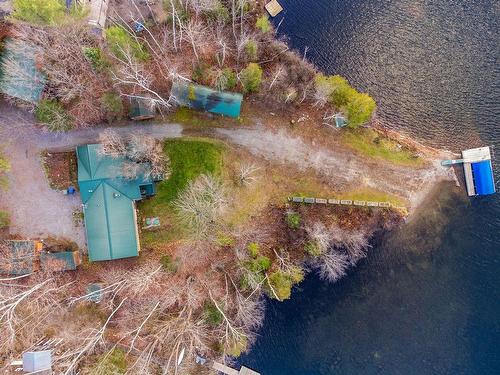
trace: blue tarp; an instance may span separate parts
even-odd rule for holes
[[[473,163],[471,165],[474,179],[474,183],[477,195],[486,195],[495,193],[495,187],[493,174],[491,162],[490,160],[484,160],[484,161]]]
[[[201,110],[233,117],[239,117],[240,113],[243,96],[238,93],[216,91],[211,88],[187,82],[177,81],[173,83],[171,92],[172,96],[179,105],[199,110]]]

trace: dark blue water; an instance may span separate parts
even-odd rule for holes
[[[324,284],[313,275],[307,278],[286,302],[269,302],[265,323],[253,350],[239,361],[259,370],[263,375],[398,374],[406,375],[429,374],[500,374],[500,195],[471,199],[451,184],[444,184],[409,224],[379,240],[368,257],[343,280],[334,285]],[[500,156],[500,72],[499,59],[500,2],[483,0],[279,0],[286,10],[276,22],[285,17],[278,31],[289,38],[290,46],[302,52],[308,47],[307,57],[324,71],[345,76],[358,88],[369,92],[379,103],[378,116],[385,124],[433,145],[457,151],[472,146],[493,145]],[[500,176],[500,159],[496,158],[495,175]]]

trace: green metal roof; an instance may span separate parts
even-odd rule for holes
[[[145,171],[139,175],[137,179],[132,180],[121,177],[121,166],[128,160],[124,157],[116,158],[104,155],[101,151],[103,147],[97,143],[77,147],[78,173],[78,179],[82,201],[86,203],[93,193],[96,188],[104,181],[124,195],[133,200],[138,200],[142,199],[140,187],[144,185],[153,185],[153,179],[144,177],[149,167],[147,164],[141,164]]]
[[[133,200],[122,194],[111,186],[105,182],[100,184],[87,202],[84,207],[85,226],[86,230],[89,253],[89,257],[91,261],[96,261],[116,259],[137,256],[139,247]]]
[[[35,104],[39,102],[46,83],[46,76],[36,68],[35,56],[37,51],[35,47],[23,41],[10,39],[5,44],[3,56],[0,56],[0,92],[13,97]],[[12,62],[17,68],[15,74],[8,74],[13,69],[5,69],[8,61]]]
[[[123,178],[120,174],[122,164],[126,162],[126,158],[114,158],[102,154],[101,145],[91,144],[77,147],[78,171],[78,180],[82,201],[84,205],[84,216],[89,256],[91,261],[97,261],[117,259],[138,256],[139,246],[134,201],[142,199],[141,188],[148,187],[150,192],[154,192],[154,184],[150,178],[143,178],[144,174],[134,180]],[[144,164],[143,168],[149,168],[148,164]]]
[[[180,105],[199,110],[201,110],[233,117],[238,117],[240,114],[243,97],[241,94],[237,93],[216,91],[208,87],[195,84],[183,81],[174,81],[172,85],[171,94],[175,101]]]

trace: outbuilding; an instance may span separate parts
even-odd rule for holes
[[[462,151],[462,155],[467,192],[469,196],[480,196],[492,194],[496,192],[495,184],[491,159],[491,152],[489,147],[479,147],[481,148],[470,149]]]

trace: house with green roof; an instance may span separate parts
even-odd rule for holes
[[[78,181],[83,208],[88,251],[90,261],[104,261],[138,256],[140,249],[135,202],[155,194],[155,186],[149,171],[150,166],[146,163],[140,163],[139,171],[133,179],[123,177],[123,165],[132,162],[125,157],[113,157],[102,153],[102,146],[98,144],[88,144],[76,148],[78,167]]]

